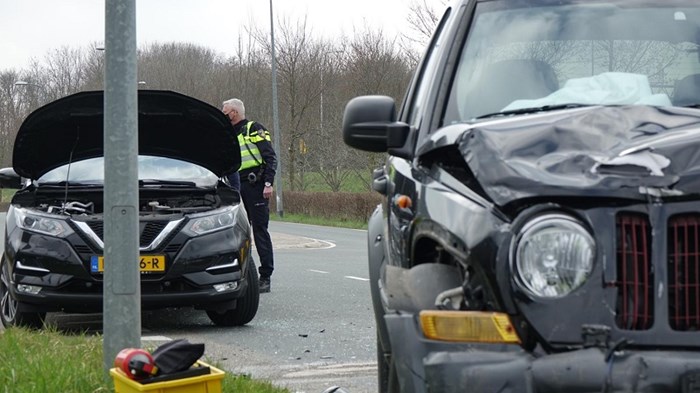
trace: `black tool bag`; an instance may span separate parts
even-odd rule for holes
[[[158,368],[160,374],[169,374],[187,370],[204,354],[204,343],[194,344],[185,339],[179,339],[165,343],[154,350],[152,354],[155,364]]]

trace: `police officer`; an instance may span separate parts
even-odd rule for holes
[[[244,103],[239,99],[234,98],[223,102],[222,112],[227,115],[233,125],[241,150],[241,166],[239,170],[240,184],[240,190],[244,205],[252,225],[255,241],[255,245],[260,259],[259,276],[260,293],[270,292],[270,280],[274,267],[274,262],[271,238],[268,230],[269,216],[269,200],[273,192],[273,184],[276,171],[277,159],[269,133],[260,123],[246,119]]]

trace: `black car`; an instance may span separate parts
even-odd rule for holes
[[[240,167],[240,151],[230,123],[220,110],[194,98],[170,91],[140,90],[138,94],[138,174],[139,260],[141,284],[140,291],[142,308],[193,307],[204,310],[216,325],[229,326],[246,324],[255,317],[259,303],[258,275],[251,255],[251,229],[239,193],[230,187],[224,175]],[[47,311],[98,312],[102,310],[105,241],[103,95],[102,91],[88,91],[61,98],[38,109],[29,115],[18,130],[13,150],[13,167],[0,170],[0,185],[17,189],[6,216],[4,250],[0,264],[0,319],[3,325],[40,327]]]
[[[386,196],[369,221],[369,274],[376,318],[380,392],[700,392],[700,0],[460,0],[445,11],[398,111],[392,98],[381,96],[354,97],[346,106],[342,131],[346,144],[362,150],[389,153],[384,166],[375,172],[374,189]]]

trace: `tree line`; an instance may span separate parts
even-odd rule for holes
[[[275,29],[279,130],[273,129],[272,97],[271,49],[268,32],[249,27],[232,44],[236,52],[228,57],[201,45],[179,42],[152,44],[138,49],[138,74],[139,88],[176,91],[197,98],[217,107],[226,99],[236,97],[245,101],[247,118],[261,122],[270,130],[273,138],[280,138],[280,155],[285,183],[292,191],[303,191],[309,187],[309,173],[318,174],[331,190],[338,191],[349,181],[360,179],[370,191],[372,170],[380,164],[384,156],[350,149],[343,144],[340,130],[344,106],[353,96],[369,94],[389,95],[401,103],[418,57],[414,45],[407,45],[405,36],[390,37],[380,29],[365,28],[357,29],[352,36],[332,39],[314,36],[305,19],[295,21],[279,20]],[[34,60],[27,68],[0,70],[0,166],[11,166],[14,137],[22,121],[33,110],[58,98],[81,91],[103,89],[104,51],[95,43],[83,48],[61,47],[46,54],[42,61]]]

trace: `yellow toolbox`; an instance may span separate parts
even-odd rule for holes
[[[209,368],[209,373],[201,375],[187,377],[157,382],[144,383],[128,378],[124,372],[117,368],[110,369],[110,375],[112,376],[116,393],[148,392],[153,393],[222,393],[222,387],[221,383],[225,373],[222,371],[199,360],[191,369],[195,371],[199,367],[205,367]]]

